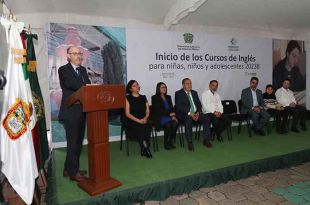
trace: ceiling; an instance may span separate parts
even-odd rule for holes
[[[93,16],[100,16],[120,18],[136,20],[143,22],[164,25],[169,28],[173,24],[182,24],[204,26],[215,26],[241,28],[264,29],[272,30],[277,28],[282,29],[301,30],[310,31],[310,0],[87,0],[23,0],[22,4],[19,0],[6,0],[5,2],[14,14],[45,13],[72,13]],[[184,12],[184,5],[194,4],[197,2],[202,3],[198,9],[194,8],[189,9],[180,16],[178,12]],[[178,16],[176,21],[165,25],[166,18],[172,16]]]

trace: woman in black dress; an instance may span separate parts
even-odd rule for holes
[[[152,117],[154,121],[156,128],[159,129],[163,128],[164,130],[164,148],[167,150],[174,149],[175,147],[173,144],[174,138],[175,140],[177,130],[178,122],[176,115],[173,108],[171,97],[170,95],[167,95],[167,87],[165,83],[161,82],[159,82],[156,87],[156,94],[152,96]]]
[[[150,114],[149,109],[149,105],[145,95],[140,95],[140,88],[138,82],[134,80],[130,80],[127,85],[126,90],[127,94],[126,99],[125,114],[127,118],[127,130],[126,134],[129,139],[137,140],[139,142],[141,150],[141,156],[145,156],[150,159],[152,156],[150,149],[149,150],[150,140],[151,127],[148,122],[149,114]]]

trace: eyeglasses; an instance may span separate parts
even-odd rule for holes
[[[68,53],[73,55],[75,56],[79,55],[77,56],[83,56],[83,53],[79,53],[73,52],[75,53]]]

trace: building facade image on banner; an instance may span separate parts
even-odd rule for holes
[[[126,66],[126,32],[124,28],[83,25],[66,24],[50,23],[47,30],[48,64],[50,95],[51,104],[52,130],[52,142],[65,142],[65,135],[63,127],[58,121],[58,114],[60,106],[62,94],[59,82],[58,73],[58,68],[67,63],[67,48],[73,45],[78,46],[83,54],[83,61],[82,65],[85,67],[92,83],[101,84],[125,84],[126,82],[127,71]],[[114,129],[118,130],[119,124],[120,124],[118,119],[113,118],[110,124],[110,135],[119,135],[119,133],[112,134]]]
[[[287,78],[291,80],[291,86],[290,88],[294,93],[297,103],[305,106],[306,104],[306,54],[305,45],[303,41],[288,40],[282,40],[274,39],[273,42],[273,85],[275,89],[282,87],[282,81]]]

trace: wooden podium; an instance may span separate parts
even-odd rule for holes
[[[84,113],[86,112],[88,142],[88,159],[89,177],[87,180],[79,182],[78,186],[91,195],[97,195],[119,186],[122,183],[110,177],[110,163],[109,140],[108,117],[108,110],[110,109],[125,108],[125,85],[85,85],[68,98],[67,103],[67,107],[79,101],[82,104]]]

